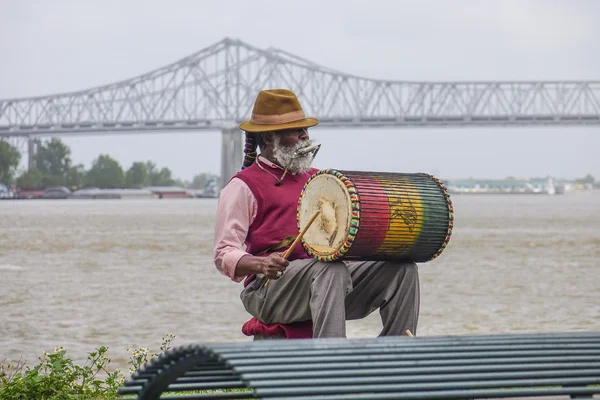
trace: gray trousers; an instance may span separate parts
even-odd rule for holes
[[[265,286],[266,278],[260,274],[241,293],[240,297],[245,308],[252,316],[266,324],[280,323],[285,324],[313,319],[313,338],[336,337],[346,337],[346,320],[362,319],[379,308],[383,328],[379,336],[405,335],[406,329],[416,335],[419,312],[420,298],[419,276],[416,264],[409,262],[404,263],[376,261],[346,263],[339,261],[325,263],[312,259],[292,260],[282,276]]]

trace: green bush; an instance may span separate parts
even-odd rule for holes
[[[108,347],[103,346],[89,353],[86,361],[83,366],[76,365],[73,360],[67,357],[67,351],[62,347],[58,348],[52,353],[45,352],[39,358],[39,364],[33,367],[26,365],[20,360],[15,366],[0,361],[0,400],[29,400],[33,399],[46,400],[107,400],[117,398],[117,388],[125,381],[125,377],[120,370],[111,371],[107,368],[111,361],[107,356]],[[129,359],[129,372],[132,373],[159,354],[150,354],[148,348],[126,349],[132,353]],[[167,351],[176,335],[166,334],[162,339],[161,352]]]

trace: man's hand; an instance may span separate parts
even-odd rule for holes
[[[262,274],[269,279],[277,280],[283,273],[288,265],[289,265],[289,261],[283,258],[282,254],[274,253],[264,258],[262,270]]]
[[[282,275],[289,264],[289,261],[283,258],[281,253],[273,253],[266,257],[262,257],[247,255],[243,256],[238,262],[236,269],[236,276],[240,276],[242,277],[251,274],[264,274],[266,278],[276,280]]]

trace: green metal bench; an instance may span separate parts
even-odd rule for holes
[[[424,337],[387,337],[368,339],[271,340],[224,344],[194,345],[172,349],[134,373],[119,391],[119,395],[148,400],[163,399],[314,399],[327,400],[350,399],[467,399],[500,398],[580,398],[591,399],[600,394],[600,333],[552,333],[548,334],[530,334]]]

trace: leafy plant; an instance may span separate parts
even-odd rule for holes
[[[105,400],[117,398],[117,388],[125,381],[125,377],[119,369],[112,371],[107,368],[111,361],[107,355],[108,347],[102,346],[89,353],[86,361],[83,366],[76,365],[67,355],[67,351],[62,347],[55,348],[53,353],[45,352],[39,358],[39,364],[33,367],[27,365],[21,360],[14,366],[5,362],[0,362],[0,399],[21,400],[37,399],[42,400],[69,400],[73,399],[84,400]],[[140,347],[135,349],[126,349],[132,352],[129,361],[131,373],[136,370],[159,355],[155,353],[150,353],[149,349]],[[167,351],[176,335],[166,334],[162,339],[161,352]]]

